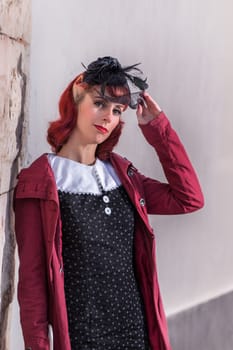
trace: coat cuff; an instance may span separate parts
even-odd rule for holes
[[[143,134],[149,143],[154,146],[156,142],[157,141],[162,140],[167,135],[168,131],[171,127],[170,123],[168,119],[163,111],[161,111],[159,115],[157,117],[146,124],[139,124],[139,126]]]

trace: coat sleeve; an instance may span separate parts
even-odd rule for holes
[[[159,116],[148,124],[139,126],[148,142],[153,146],[158,156],[167,179],[168,183],[162,183],[153,179],[140,175],[144,190],[148,214],[179,214],[192,212],[203,207],[204,203],[203,195],[200,186],[198,179],[186,152],[176,132],[173,130],[169,121],[162,111]]]
[[[45,248],[43,238],[42,226],[40,212],[40,205],[38,199],[24,198],[24,199],[14,199],[16,241],[18,245],[19,263],[18,299],[20,308],[20,317],[25,345],[25,349],[38,350],[49,350],[48,327],[48,295],[45,256]]]

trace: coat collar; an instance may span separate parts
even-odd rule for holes
[[[47,200],[53,200],[58,201],[58,197],[57,193],[56,184],[53,172],[48,160],[46,152],[37,159],[27,168],[23,169],[18,176],[18,181],[15,192],[15,198],[37,198]],[[109,159],[121,179],[123,174],[127,174],[128,169],[131,164],[127,159],[122,157],[115,153],[110,153]]]
[[[51,168],[47,158],[47,154],[44,154],[37,159],[27,168],[22,170],[18,176],[18,181],[15,192],[15,198],[37,198],[47,200],[53,200],[58,201],[56,186],[54,177],[53,172]]]
[[[120,179],[124,178],[128,172],[129,168],[133,167],[132,166],[132,162],[131,162],[127,159],[115,153],[111,153],[109,159],[111,163],[116,171]]]

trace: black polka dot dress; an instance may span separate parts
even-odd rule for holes
[[[138,349],[149,350],[148,339],[143,304],[139,289],[134,272],[133,254],[134,232],[134,209],[125,191],[113,169],[109,163],[97,160],[94,166],[88,166],[57,156],[49,155],[49,159],[54,172],[57,184],[60,203],[63,235],[62,239],[66,301],[67,307],[70,337],[72,350],[118,350],[129,349],[134,350]],[[71,174],[76,175],[74,181]]]

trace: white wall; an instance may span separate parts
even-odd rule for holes
[[[203,188],[206,204],[202,211],[185,216],[159,217],[151,219],[157,233],[159,275],[166,311],[168,315],[232,289],[233,243],[232,231],[233,223],[232,207],[233,187],[232,183],[233,167],[232,157],[233,145],[233,124],[232,111],[233,71],[232,66],[233,58],[232,23],[233,4],[232,0],[175,0],[143,0],[94,1],[60,0],[33,0],[33,11],[31,62],[31,97],[30,114],[29,161],[48,149],[45,138],[48,121],[57,117],[57,101],[66,84],[78,73],[82,70],[81,62],[87,64],[99,56],[110,55],[118,57],[124,65],[142,61],[142,68],[147,76],[150,86],[149,90],[169,117],[183,141],[197,171]],[[145,143],[136,125],[136,120],[132,111],[128,111],[125,118],[126,126],[118,150],[122,154],[133,161],[143,173],[164,179],[157,159],[154,166],[150,166],[155,154]]]

